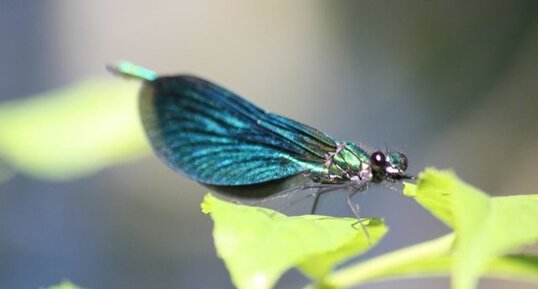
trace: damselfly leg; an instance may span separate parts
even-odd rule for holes
[[[348,195],[346,200],[348,206],[357,220],[353,225],[352,223],[352,227],[357,228],[355,227],[358,223],[359,224],[367,239],[368,243],[368,245],[371,245],[371,241],[369,233],[366,227],[362,222],[362,220],[359,214],[360,208],[358,203],[354,202],[353,201],[352,199],[354,195],[358,192],[360,192],[360,190],[355,190],[348,193]]]

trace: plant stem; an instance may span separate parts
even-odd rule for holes
[[[449,234],[442,237],[400,249],[348,267],[339,270],[327,276],[323,283],[330,288],[348,288],[371,281],[382,278],[394,277],[398,275],[406,275],[406,271],[401,269],[408,264],[438,257],[447,256],[451,249],[455,238],[453,234]],[[441,273],[445,271],[443,266],[433,266],[426,269],[423,273]],[[443,268],[443,270],[438,269]]]

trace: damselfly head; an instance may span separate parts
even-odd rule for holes
[[[409,179],[413,178],[405,174],[408,166],[408,160],[404,153],[398,152],[386,152],[386,154],[380,151],[376,151],[370,155],[370,163],[373,175],[375,180],[379,182],[385,180]]]

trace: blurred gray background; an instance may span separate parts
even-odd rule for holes
[[[91,75],[105,74],[104,64],[123,58],[147,66],[161,73],[193,73],[218,82],[265,108],[319,128],[338,139],[364,143],[372,147],[388,146],[403,149],[410,159],[410,171],[415,174],[427,166],[454,169],[463,179],[493,194],[513,194],[536,193],[536,167],[538,160],[538,1],[144,1],[0,1],[0,100],[20,98],[66,85]],[[142,161],[110,168],[88,177],[61,183],[50,183],[19,175],[0,186],[0,288],[37,288],[56,283],[65,277],[86,288],[233,288],[223,264],[217,257],[212,244],[210,219],[199,211],[199,204],[207,189],[174,173],[152,156]],[[364,216],[376,215],[384,218],[392,230],[370,256],[444,234],[447,229],[411,200],[381,185],[358,197]],[[448,288],[447,279],[390,281],[370,285],[363,288]],[[323,199],[319,213],[348,216],[344,195],[336,193]],[[299,273],[291,272],[279,283],[278,288],[299,288],[307,282]],[[533,285],[497,280],[481,281],[481,288],[529,288]],[[308,212],[309,203],[303,203],[296,211]]]

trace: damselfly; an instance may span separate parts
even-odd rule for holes
[[[209,81],[190,75],[158,76],[155,72],[127,62],[123,62],[109,70],[124,76],[141,79],[144,83],[140,95],[140,107],[142,122],[152,146],[159,158],[171,168],[198,182],[240,198],[263,197],[276,194],[276,190],[268,190],[268,193],[252,194],[254,187],[270,184],[274,188],[288,192],[313,189],[314,203],[311,210],[314,214],[320,194],[341,189],[348,191],[347,203],[358,219],[358,208],[351,201],[351,197],[357,192],[366,190],[370,184],[413,178],[405,173],[408,166],[408,159],[403,153],[395,151],[370,151],[364,147],[350,142],[339,142],[319,130],[282,116],[265,111],[230,91]],[[306,182],[292,185],[280,185],[295,177],[300,177]]]

